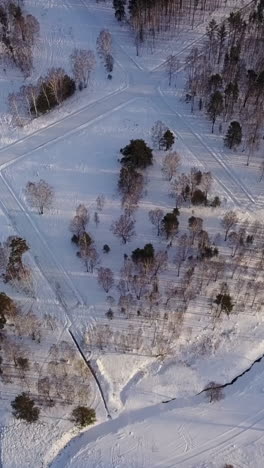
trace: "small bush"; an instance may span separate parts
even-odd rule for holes
[[[79,237],[75,234],[74,234],[71,239],[71,243],[72,242],[77,245],[79,244]]]
[[[213,382],[209,382],[209,383],[205,389],[207,397],[210,403],[219,401],[223,399],[224,397],[223,389],[222,389],[220,384],[217,383],[212,381]]]
[[[215,208],[220,206],[221,205],[221,201],[219,197],[217,196],[216,195],[212,201],[211,200],[210,206]]]
[[[103,252],[105,253],[109,253],[110,252],[110,248],[106,243],[103,247]]]
[[[95,423],[96,421],[96,414],[94,409],[83,406],[77,406],[72,412],[72,416],[71,420],[75,423],[75,425],[81,428]]]
[[[193,194],[191,200],[191,201],[193,205],[206,205],[207,199],[205,194],[200,189],[196,189]]]
[[[13,415],[18,419],[22,419],[30,423],[36,422],[39,418],[39,414],[40,412],[39,408],[35,406],[35,404],[34,400],[30,398],[27,394],[23,392],[19,395],[11,402],[11,406],[13,409]]]
[[[110,320],[112,320],[114,316],[114,314],[112,310],[113,309],[109,309],[106,313],[106,317]]]

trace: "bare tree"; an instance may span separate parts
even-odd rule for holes
[[[156,149],[160,149],[161,148],[162,138],[164,134],[168,128],[164,123],[160,121],[156,121],[154,125],[151,130],[152,136],[153,147]]]
[[[98,211],[102,211],[105,205],[105,196],[102,194],[100,194],[96,199],[96,206]]]
[[[120,307],[121,313],[123,313],[127,315],[129,315],[131,310],[136,304],[136,303],[131,293],[127,293],[129,294],[120,295],[118,306]]]
[[[142,273],[141,273],[137,275],[133,275],[131,279],[131,287],[132,291],[136,296],[137,299],[140,300],[142,296],[143,295],[147,292],[149,283],[147,276]]]
[[[35,183],[29,181],[26,186],[25,193],[26,197],[28,201],[31,206],[38,209],[39,214],[43,214],[45,209],[51,208],[54,198],[54,190],[52,186],[42,179],[40,181]]]
[[[166,180],[171,181],[172,179],[176,174],[179,167],[181,163],[181,159],[179,154],[176,152],[171,152],[166,155],[163,161],[162,168],[163,173]]]
[[[264,176],[264,160],[263,160],[260,165],[260,175],[259,182],[262,181],[262,180]]]
[[[190,217],[188,221],[189,225],[188,227],[191,235],[191,244],[193,245],[195,239],[198,234],[202,231],[203,225],[203,220],[200,218],[192,216],[193,217]]]
[[[212,381],[206,386],[205,391],[210,403],[212,402],[216,402],[221,400],[225,397],[224,396],[223,390],[221,384],[219,384],[217,383]]]
[[[213,179],[211,172],[204,172],[203,174],[202,172],[201,183],[202,184],[200,184],[205,194],[207,200],[208,195],[209,190],[210,191],[212,185]]]
[[[172,80],[172,79],[176,73],[178,68],[179,68],[179,62],[176,55],[169,55],[166,62],[166,67],[169,80],[169,86],[171,86]]]
[[[94,214],[94,222],[96,226],[97,228],[100,222],[100,219],[98,214],[96,211]]]
[[[187,175],[183,173],[171,182],[171,196],[175,198],[176,204],[176,208],[178,205],[180,200],[182,200],[185,202],[189,199],[190,195],[190,184],[191,186],[190,176]]]
[[[244,247],[245,249],[246,232],[245,227],[241,227],[238,232],[234,231],[228,234],[228,241],[230,245],[232,248],[232,257],[236,257],[235,256],[238,250],[241,251]]]
[[[30,84],[30,85],[25,86],[21,87],[21,91],[24,96],[27,103],[28,111],[29,115],[33,115],[32,114],[36,117],[38,117],[37,100],[39,93],[39,86]]]
[[[88,210],[85,206],[84,204],[79,204],[76,209],[76,216],[78,216],[82,221],[83,225],[83,229],[84,231],[89,221],[89,214]]]
[[[79,246],[80,251],[76,253],[83,261],[86,268],[86,271],[89,272],[89,262],[91,253],[91,249],[93,242],[92,238],[91,237],[88,233],[84,232],[80,235],[78,244]]]
[[[8,96],[8,104],[10,113],[12,116],[12,120],[15,125],[20,126],[22,127],[26,121],[26,107],[24,98],[22,92],[17,92],[19,93],[10,93]]]
[[[95,67],[96,63],[94,52],[90,50],[80,49],[75,48],[73,52],[70,57],[71,61],[74,78],[80,89],[87,87],[89,83],[91,74]]]
[[[100,257],[95,247],[91,246],[88,253],[87,263],[88,265],[88,269],[92,274],[93,272],[95,267],[100,264]]]
[[[131,280],[134,270],[134,265],[131,259],[130,258],[126,258],[124,262],[124,266],[121,268],[120,273],[121,278],[122,278],[119,283],[118,287],[120,294],[125,294],[130,291],[130,284]]]
[[[164,218],[164,213],[162,209],[156,208],[156,209],[149,211],[149,218],[151,223],[156,227],[157,231],[157,236],[159,236],[161,231],[161,227],[163,216]]]
[[[39,397],[43,398],[46,401],[50,404],[52,400],[51,395],[51,382],[49,377],[47,376],[43,377],[39,377],[37,385]]]
[[[113,222],[111,228],[111,232],[112,230],[113,234],[120,238],[124,244],[125,244],[132,239],[131,238],[135,235],[135,229],[134,231],[135,224],[135,220],[126,212],[120,216],[118,220]]]
[[[100,267],[98,270],[98,278],[97,276],[98,282],[102,287],[107,294],[114,285],[114,275],[111,269],[110,268],[106,268]]]
[[[25,39],[28,45],[34,45],[36,39],[38,38],[40,29],[40,25],[38,21],[33,15],[29,14],[26,16],[26,20],[24,23],[25,27],[24,34]]]
[[[84,204],[79,204],[76,209],[76,214],[70,223],[69,230],[75,235],[77,239],[76,238],[77,242],[80,236],[80,235],[84,233],[88,224],[90,216],[88,210],[85,206]]]
[[[190,243],[190,239],[186,233],[184,233],[179,239],[177,250],[175,258],[176,265],[178,266],[177,274],[180,275],[180,271],[182,263],[186,260],[190,247],[191,241]]]
[[[49,71],[47,79],[48,80],[49,86],[54,96],[54,98],[57,104],[59,104],[63,101],[62,95],[63,85],[65,76],[65,72],[63,68],[56,68],[52,67]]]
[[[224,228],[225,232],[225,242],[227,239],[227,237],[230,230],[232,228],[236,225],[239,219],[238,218],[237,214],[233,211],[230,211],[226,213],[221,221],[221,226]]]
[[[105,30],[101,30],[99,35],[97,39],[97,50],[98,54],[100,57],[105,59],[106,56],[112,52],[112,38],[111,34],[108,30],[104,29]]]

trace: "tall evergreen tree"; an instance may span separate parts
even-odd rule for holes
[[[163,147],[165,151],[167,151],[173,146],[175,139],[175,138],[172,132],[168,129],[164,134],[162,138],[160,143],[161,147]]]
[[[113,0],[113,6],[115,10],[115,16],[118,21],[120,21],[124,20],[125,16],[125,8],[126,0]]]
[[[241,143],[242,139],[242,129],[240,124],[236,121],[232,121],[229,126],[227,133],[224,139],[224,145],[230,149],[231,149],[237,146]]]
[[[223,97],[220,91],[216,91],[211,95],[209,103],[207,107],[207,112],[209,117],[212,122],[212,133],[214,133],[214,127],[216,119],[216,118],[222,114],[224,106],[223,105]]]

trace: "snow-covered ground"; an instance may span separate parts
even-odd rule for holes
[[[111,267],[117,277],[125,254],[151,241],[155,248],[166,247],[166,243],[157,239],[148,220],[148,210],[158,206],[167,211],[173,208],[173,201],[168,195],[168,184],[161,176],[161,153],[156,153],[154,166],[147,173],[146,193],[136,214],[136,238],[127,246],[122,246],[110,231],[111,222],[119,216],[121,208],[116,188],[119,169],[119,150],[133,138],[143,138],[151,145],[150,132],[155,120],[162,120],[174,131],[177,138],[175,147],[182,157],[182,173],[194,166],[211,171],[214,177],[212,195],[219,195],[224,204],[216,212],[208,208],[194,208],[194,214],[205,219],[205,226],[212,235],[220,231],[219,218],[229,208],[238,209],[241,218],[260,219],[263,215],[263,185],[258,184],[258,164],[246,168],[238,153],[235,157],[223,150],[221,136],[210,136],[210,125],[203,117],[190,114],[187,106],[178,99],[182,95],[180,75],[175,93],[168,89],[161,65],[171,51],[180,53],[182,62],[193,42],[200,40],[204,32],[204,24],[194,31],[186,31],[177,41],[159,41],[155,51],[145,50],[137,58],[128,27],[117,24],[108,3],[77,0],[57,1],[26,1],[27,7],[41,22],[40,55],[36,54],[35,75],[30,79],[35,80],[51,66],[63,66],[69,71],[68,57],[75,46],[93,48],[99,31],[106,26],[113,34],[116,65],[113,81],[107,81],[102,65],[98,64],[91,89],[78,94],[56,111],[36,121],[23,131],[10,133],[7,129],[1,144],[11,143],[0,150],[0,206],[6,223],[27,239],[31,247],[30,255],[36,272],[43,280],[37,294],[39,302],[53,296],[57,315],[62,315],[66,325],[81,343],[84,329],[99,322],[107,323],[105,295],[98,286],[95,274],[86,273],[70,240],[69,223],[79,202],[84,204],[90,209],[91,219],[88,229],[95,240],[103,266]],[[177,466],[219,468],[228,462],[236,467],[261,467],[263,463],[262,432],[263,364],[258,364],[234,385],[225,389],[225,400],[209,405],[204,395],[196,396],[211,379],[224,383],[250,366],[254,360],[264,353],[262,303],[254,315],[250,311],[223,321],[214,332],[205,316],[202,304],[186,315],[182,337],[175,349],[175,354],[164,361],[155,358],[149,353],[124,355],[119,351],[99,352],[95,349],[89,354],[98,375],[112,419],[108,422],[96,385],[87,401],[97,407],[98,424],[73,441],[63,450],[65,444],[75,435],[65,413],[52,422],[52,410],[40,424],[29,427],[8,418],[1,431],[1,461],[4,468],[45,467],[53,460],[52,468],[116,467],[148,468],[158,466],[166,468]],[[29,180],[36,181],[43,178],[55,188],[54,207],[41,217],[27,205],[23,189]],[[97,194],[105,194],[106,202],[97,228],[93,222]],[[214,348],[203,357],[197,358],[199,347],[209,335]],[[191,209],[182,209],[183,225],[191,214]],[[101,253],[105,242],[112,248],[108,255]],[[15,76],[10,86],[19,87],[21,78]],[[125,320],[116,321],[116,326],[125,331]],[[7,234],[3,229],[0,234],[5,238]],[[171,403],[160,403],[175,398]]]
[[[154,405],[143,409],[126,411],[114,420],[95,427],[73,440],[51,464],[51,468],[85,468],[89,466],[93,468],[110,468],[119,467],[148,468],[152,467],[173,468],[177,466],[184,468],[224,468],[226,463],[237,468],[261,468],[263,464],[264,449],[263,440],[264,423],[263,406],[263,363],[255,365],[250,372],[238,380],[233,386],[224,388],[224,399],[216,403],[209,404],[204,394],[192,397]]]

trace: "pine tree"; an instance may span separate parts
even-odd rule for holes
[[[125,16],[125,8],[126,0],[113,0],[113,6],[115,10],[115,16],[118,21],[120,21],[124,20]]]
[[[33,399],[30,398],[27,394],[23,392],[15,398],[16,399],[11,402],[11,405],[13,409],[13,415],[18,419],[22,419],[30,423],[35,422],[38,420],[40,411],[38,407],[35,407],[35,403]]]
[[[162,138],[160,143],[163,148],[167,151],[173,146],[175,139],[175,138],[172,132],[168,129],[164,134]]]
[[[220,91],[216,91],[211,95],[209,103],[207,108],[207,112],[209,117],[212,122],[212,133],[214,133],[214,127],[216,119],[216,118],[222,114],[224,106],[223,105],[223,97]]]
[[[217,304],[220,310],[220,314],[223,310],[228,316],[231,313],[234,306],[233,302],[232,304],[232,299],[230,295],[231,294],[226,293],[220,294],[222,293],[218,294],[217,295],[215,300],[214,303]]]
[[[229,126],[227,133],[224,139],[224,145],[230,149],[231,149],[237,146],[241,143],[242,139],[242,129],[240,124],[236,121],[232,121]]]
[[[129,166],[135,168],[139,168],[144,169],[148,166],[152,164],[152,160],[153,156],[152,153],[152,149],[148,147],[144,140],[140,139],[135,140],[130,140],[130,144],[120,150],[124,157],[121,159],[121,163],[126,166]]]
[[[165,234],[167,239],[174,237],[178,230],[179,222],[177,217],[179,213],[178,208],[174,209],[172,213],[167,213],[164,217],[162,221],[162,229]]]

